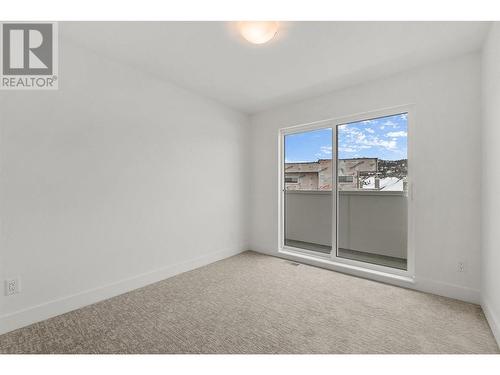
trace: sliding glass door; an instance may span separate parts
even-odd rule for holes
[[[408,223],[407,204],[408,194],[407,113],[394,115],[337,125],[336,147],[338,151],[337,164],[337,201],[338,213],[337,254],[338,258],[347,259],[404,270],[407,270],[407,233]]]
[[[333,226],[332,197],[333,178],[334,174],[332,168],[334,164],[332,159],[333,135],[331,126],[312,130],[288,134],[284,135],[284,187],[283,191],[284,207],[284,245],[322,254],[330,254],[332,250]]]
[[[281,180],[281,249],[296,251],[342,263],[397,273],[408,271],[408,239],[409,235],[408,210],[409,182],[408,167],[408,111],[394,111],[373,116],[353,117],[351,121],[331,120],[302,127],[283,129],[281,136],[282,147]]]

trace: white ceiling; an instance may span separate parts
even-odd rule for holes
[[[278,37],[268,44],[254,45],[242,40],[235,31],[232,22],[65,22],[60,24],[60,37],[72,41],[112,58],[117,59],[246,113],[252,113],[287,102],[298,100],[400,71],[433,61],[470,52],[479,49],[487,31],[488,23],[476,22],[292,22],[282,23]]]

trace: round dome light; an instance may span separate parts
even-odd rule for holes
[[[278,28],[278,22],[274,21],[245,21],[238,23],[238,27],[241,34],[245,39],[251,43],[256,44],[261,44],[265,43],[269,41],[277,34]]]

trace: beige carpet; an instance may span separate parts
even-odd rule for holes
[[[499,351],[480,307],[459,301],[391,286],[305,265],[296,266],[282,259],[247,252],[125,294],[0,336],[0,352],[5,353],[498,353]]]

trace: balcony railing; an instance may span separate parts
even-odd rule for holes
[[[381,259],[386,258],[384,262],[399,262],[398,268],[406,268],[407,248],[407,197],[405,192],[392,191],[357,190],[359,191],[340,191],[338,205],[338,231],[337,235],[339,248],[345,250],[346,254],[351,252],[355,256],[365,257],[370,254]],[[286,190],[285,195],[285,236],[287,243],[303,244],[312,251],[317,244],[317,251],[325,252],[332,246],[332,191],[318,191]]]

